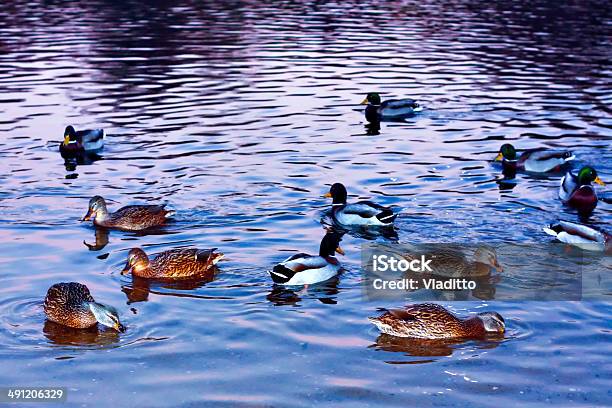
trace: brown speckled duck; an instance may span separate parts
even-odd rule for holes
[[[118,331],[125,331],[124,326],[120,323],[117,312],[113,307],[95,302],[88,289],[85,285],[75,282],[65,283],[63,282],[55,284],[49,288],[44,303],[44,312],[49,320],[58,324],[74,328],[90,328],[98,323],[112,328]]]
[[[159,279],[170,279],[174,280],[183,279],[191,279],[201,277],[209,273],[217,262],[223,258],[224,254],[214,252],[217,248],[203,250],[195,249],[176,249],[163,252],[156,256],[154,259],[150,260],[144,251],[139,248],[134,248],[129,251],[127,262],[120,274],[125,274],[130,272],[137,277]]]
[[[488,335],[502,335],[505,331],[505,322],[501,315],[495,312],[483,312],[465,319],[460,319],[438,304],[425,304],[408,305],[405,309],[386,309],[381,316],[367,318],[382,332],[393,336],[426,339],[475,338],[482,338]]]
[[[477,277],[490,275],[492,267],[499,273],[503,271],[503,267],[499,263],[495,249],[487,246],[481,246],[474,252],[473,259],[469,259],[460,251],[449,248],[442,248],[432,252],[428,252],[424,253],[425,257],[431,260],[430,266],[433,271],[433,275],[448,277]],[[404,253],[400,256],[408,260],[418,259],[420,255]]]
[[[138,231],[157,226],[163,225],[169,217],[173,215],[175,211],[166,210],[164,205],[134,205],[123,207],[112,213],[108,212],[104,198],[100,196],[94,196],[89,202],[89,206],[87,214],[83,217],[82,221],[87,221],[93,218],[93,223],[98,226],[118,229],[130,231]]]

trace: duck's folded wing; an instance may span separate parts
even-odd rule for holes
[[[379,214],[387,208],[372,202],[366,201],[345,205],[342,211],[347,214],[357,215],[364,218],[370,218],[374,217]]]
[[[302,253],[294,255],[281,263],[281,265],[295,272],[301,272],[306,270],[323,268],[329,263],[323,258],[319,256],[314,256]]]
[[[567,201],[570,197],[573,192],[577,187],[576,181],[576,177],[571,172],[567,172],[565,176],[562,178],[559,192],[559,196],[562,200]]]
[[[398,109],[410,108],[412,109],[418,106],[417,102],[415,100],[411,99],[403,99],[399,100],[388,100],[384,101],[381,105],[381,108]]]
[[[82,144],[86,150],[93,150],[100,149],[104,146],[105,133],[103,129],[95,129],[91,130],[85,130],[76,132],[77,137],[81,139]]]
[[[602,232],[587,226],[564,221],[560,221],[556,224],[552,224],[543,230],[552,236],[555,232],[557,236],[563,232],[576,238],[573,239],[568,237],[570,243],[576,241],[582,242],[586,241],[593,242],[605,242],[605,236]]]

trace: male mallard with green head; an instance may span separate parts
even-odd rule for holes
[[[98,226],[119,229],[129,231],[136,231],[143,230],[165,224],[168,218],[174,214],[174,211],[166,210],[164,205],[134,205],[123,207],[112,213],[108,212],[105,200],[100,196],[95,196],[90,199],[87,214],[83,217],[82,221],[87,221],[93,218],[93,223]]]
[[[55,284],[49,288],[44,303],[44,311],[48,319],[53,322],[66,326],[74,328],[89,328],[99,323],[105,326],[110,327],[118,331],[125,331],[124,326],[120,323],[117,311],[113,307],[96,302],[85,285],[75,282],[68,283],[59,283]]]
[[[181,280],[182,279],[194,279],[208,275],[219,260],[223,258],[224,254],[215,252],[217,248],[203,250],[186,248],[169,250],[161,253],[151,260],[141,248],[134,248],[129,251],[126,265],[120,274],[126,274],[130,272],[135,276],[143,278]]]
[[[553,150],[549,150],[541,148],[535,149],[525,150],[517,158],[517,152],[513,145],[507,143],[502,145],[495,161],[501,161],[504,169],[512,171],[522,170],[533,173],[546,173],[560,170],[576,158],[570,151]]]
[[[558,241],[572,245],[586,250],[595,251],[608,251],[612,250],[612,235],[603,230],[581,224],[561,220],[543,228],[544,232],[555,237]]]
[[[426,339],[472,338],[482,338],[488,335],[502,335],[505,331],[505,322],[501,315],[495,312],[482,312],[465,319],[459,318],[438,304],[420,304],[410,305],[403,309],[383,309],[384,313],[377,317],[369,317],[368,320],[375,325],[382,332],[393,336]]]
[[[360,201],[355,203],[347,204],[347,191],[344,185],[340,183],[334,183],[331,187],[328,193],[323,196],[327,198],[332,198],[332,218],[339,224],[345,226],[391,226],[398,215],[389,208],[370,201]]]
[[[414,99],[388,100],[382,102],[379,94],[375,92],[370,92],[361,103],[363,105],[367,105],[365,111],[365,117],[368,122],[378,122],[382,120],[396,120],[411,116],[423,109]]]
[[[589,166],[585,166],[580,169],[578,173],[568,171],[561,181],[559,192],[559,198],[566,204],[577,209],[581,214],[587,214],[591,212],[596,208],[598,200],[596,192],[591,183],[594,182],[603,186],[606,184],[599,178],[595,169]]]
[[[63,142],[59,146],[59,150],[63,156],[72,156],[84,153],[93,153],[102,149],[104,145],[105,133],[103,129],[99,129],[76,131],[73,126],[67,126],[65,129]]]
[[[342,235],[337,232],[328,232],[323,238],[321,242],[318,256],[301,253],[296,254],[279,263],[269,272],[274,283],[285,285],[307,285],[325,281],[337,275],[341,268],[339,261],[334,257],[334,253],[345,254],[339,245]]]

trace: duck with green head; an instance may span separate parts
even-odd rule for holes
[[[84,130],[76,131],[72,125],[65,127],[63,142],[59,144],[59,150],[63,156],[72,156],[84,153],[94,153],[99,151],[103,148],[106,135],[103,129]]]
[[[360,201],[353,203],[347,203],[347,191],[345,186],[340,183],[334,183],[330,188],[329,192],[323,195],[327,198],[332,198],[332,208],[331,213],[333,221],[342,226],[379,227],[391,227],[399,214],[394,213],[392,209],[370,201]]]
[[[125,331],[125,327],[120,323],[117,311],[113,307],[96,302],[85,285],[76,282],[62,283],[55,284],[49,288],[44,303],[44,311],[48,319],[53,322],[69,327],[82,329],[92,327],[98,323],[122,332]]]
[[[507,143],[502,145],[496,158],[495,161],[501,161],[504,170],[514,172],[518,170],[534,173],[545,173],[559,171],[576,158],[570,151],[552,150],[541,148],[525,150],[518,156],[516,150],[512,144]]]
[[[584,166],[576,173],[568,171],[561,181],[559,192],[559,198],[566,204],[577,209],[580,214],[589,214],[597,207],[598,199],[595,189],[590,183],[594,182],[602,186],[606,185],[599,177],[595,169],[589,166]]]
[[[367,105],[365,111],[365,117],[368,122],[378,122],[382,120],[397,120],[412,116],[417,112],[421,112],[422,108],[414,99],[388,100],[382,102],[379,94],[375,92],[369,92],[361,103],[363,105]]]

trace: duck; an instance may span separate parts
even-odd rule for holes
[[[544,232],[554,237],[559,241],[565,243],[587,250],[603,252],[612,250],[612,235],[603,230],[594,228],[587,225],[560,220],[543,228]]]
[[[73,126],[70,125],[65,128],[64,135],[64,140],[60,143],[59,148],[61,155],[70,156],[85,153],[91,153],[99,151],[103,148],[106,135],[103,129],[84,130],[76,131]]]
[[[327,232],[320,244],[319,254],[315,256],[304,253],[300,253],[293,255],[276,265],[269,272],[272,279],[275,284],[286,285],[306,285],[313,284],[325,281],[337,275],[341,268],[340,262],[334,257],[335,253],[345,255],[339,244],[343,235],[337,232]]]
[[[124,275],[131,272],[133,276],[152,279],[169,280],[194,279],[206,276],[213,271],[213,267],[224,257],[223,253],[215,252],[218,248],[206,249],[182,248],[170,250],[161,253],[151,260],[141,248],[133,248],[128,252],[127,262],[120,274]]]
[[[361,105],[367,105],[365,111],[365,117],[368,122],[378,122],[385,119],[389,120],[400,119],[413,115],[417,112],[421,112],[422,108],[414,99],[389,100],[382,102],[379,94],[375,92],[369,92],[361,103]]]
[[[332,198],[332,210],[331,214],[334,221],[343,226],[374,226],[385,227],[392,226],[398,214],[393,212],[391,208],[380,205],[370,201],[361,201],[347,205],[347,191],[345,186],[340,183],[334,183],[331,187],[328,193],[323,196],[327,198]]]
[[[376,326],[381,332],[392,336],[425,339],[477,338],[483,338],[489,335],[502,335],[505,331],[505,322],[501,315],[495,312],[482,312],[468,318],[460,319],[440,305],[429,303],[407,305],[404,309],[379,309],[385,312],[377,317],[369,317],[368,320]]]
[[[488,246],[480,246],[475,251],[472,259],[468,259],[461,251],[448,248],[438,248],[434,251],[430,251],[410,253],[403,252],[400,256],[409,261],[419,259],[423,256],[430,261],[429,266],[432,270],[431,274],[444,277],[480,277],[489,275],[493,267],[498,273],[503,271],[503,267],[499,262],[495,249]]]
[[[559,192],[559,198],[566,204],[577,209],[579,213],[586,214],[590,213],[597,207],[598,199],[596,192],[590,182],[594,182],[602,186],[606,185],[599,177],[595,169],[589,166],[584,166],[576,173],[568,171],[561,181]]]
[[[507,143],[502,145],[494,161],[501,161],[504,170],[514,170],[512,171],[522,170],[534,173],[545,173],[558,171],[569,164],[575,157],[570,151],[562,150],[549,150],[541,148],[525,150],[517,158],[517,152],[512,144]]]
[[[112,213],[108,213],[106,202],[102,196],[95,196],[90,199],[87,213],[82,219],[82,221],[88,221],[93,218],[94,225],[107,228],[111,228],[129,231],[139,231],[165,224],[168,218],[174,215],[174,211],[165,209],[165,205],[132,205],[123,207]]]
[[[52,285],[48,290],[44,302],[44,311],[48,320],[61,325],[73,328],[83,329],[92,327],[99,323],[104,326],[109,327],[120,332],[124,332],[125,328],[120,322],[116,309],[110,306],[99,303],[95,301],[86,285],[76,282],[63,282]]]

